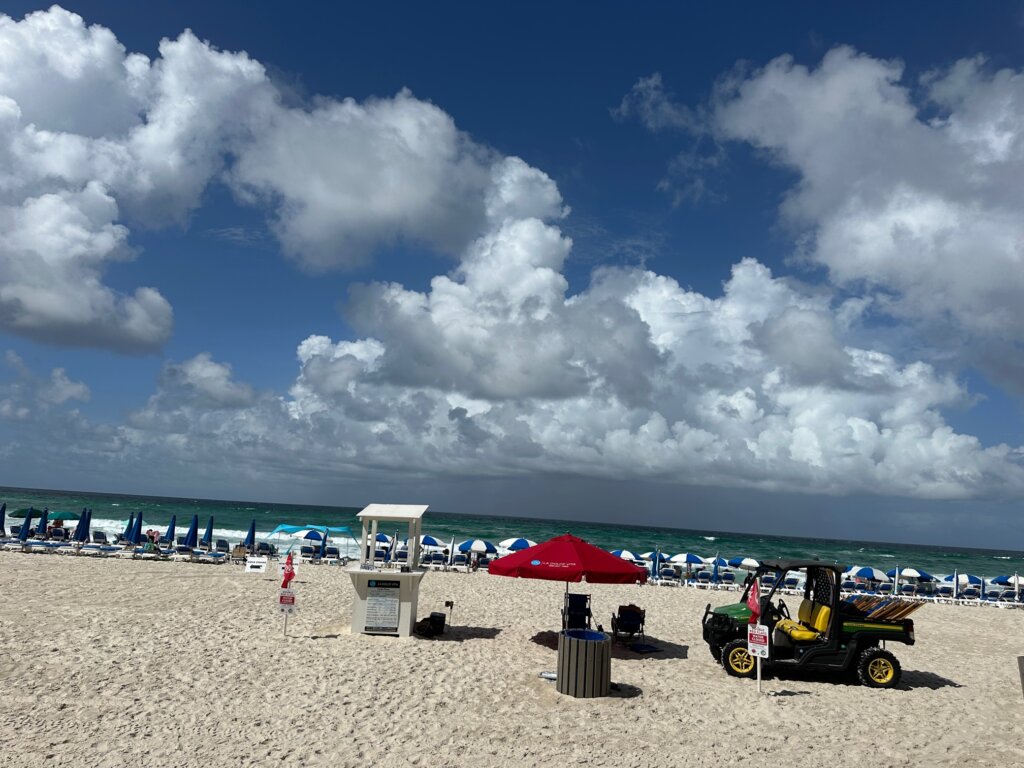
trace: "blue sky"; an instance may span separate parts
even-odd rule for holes
[[[579,4],[459,8],[384,3],[284,13],[279,5],[68,3],[61,9],[12,3],[0,31],[0,309],[0,483],[18,485],[343,504],[423,499],[451,511],[543,514],[852,537],[851,511],[906,541],[1003,543],[1007,529],[1022,534],[1022,231],[1020,173],[1024,164],[1024,6],[779,4],[743,9]]]

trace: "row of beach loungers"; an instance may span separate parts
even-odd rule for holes
[[[977,586],[967,586],[955,590],[950,583],[928,587],[912,583],[903,583],[895,590],[893,584],[883,583],[873,587],[869,583],[847,580],[840,583],[841,594],[849,596],[858,595],[867,595],[973,606],[988,605],[999,607],[1024,607],[1024,591],[1018,593],[1013,589],[996,588],[988,589],[983,593]],[[681,586],[704,589],[742,590],[745,585],[730,571],[722,571],[717,576],[707,571],[701,571],[688,578],[681,576],[672,568],[664,568],[652,582],[662,586]],[[786,578],[779,590],[782,594],[803,595],[802,582],[796,578]],[[762,579],[761,587],[766,590],[774,586],[774,580],[767,576]]]
[[[99,557],[115,557],[135,559],[176,560],[209,563],[219,563],[228,562],[230,555],[230,546],[226,540],[217,539],[209,549],[188,547],[183,544],[184,537],[179,537],[173,546],[168,542],[135,545],[118,538],[111,542],[103,531],[93,531],[89,541],[83,543],[70,541],[67,529],[55,528],[47,536],[34,536],[24,541],[16,537],[17,531],[12,530],[12,537],[0,536],[0,550],[38,554],[52,554]]]

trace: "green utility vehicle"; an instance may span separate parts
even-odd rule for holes
[[[764,561],[748,580],[740,602],[713,609],[708,604],[702,621],[704,637],[714,658],[722,664],[729,675],[752,678],[755,674],[755,660],[747,649],[747,629],[752,612],[748,604],[753,584],[764,585],[766,575],[774,576],[774,583],[765,591],[761,587],[759,624],[768,626],[769,658],[762,659],[763,669],[793,669],[826,670],[842,673],[854,671],[865,686],[890,689],[900,683],[901,667],[894,655],[885,649],[885,642],[895,642],[914,645],[914,622],[906,617],[921,604],[876,596],[859,596],[844,600],[840,597],[840,567],[815,561]],[[795,619],[781,596],[781,585],[791,572],[805,573],[803,596]]]

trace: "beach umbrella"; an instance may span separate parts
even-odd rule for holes
[[[29,508],[21,508],[14,511],[10,513],[10,517],[19,519],[33,516],[36,514],[36,510],[31,507]]]
[[[79,519],[72,536],[72,540],[78,542],[83,543],[87,541],[89,536],[88,530],[89,522],[89,515],[87,511],[83,509],[83,513]]]
[[[564,534],[525,550],[513,553],[492,561],[488,568],[489,573],[503,576],[561,581],[567,582],[579,582],[586,579],[588,583],[610,583],[614,584],[643,583],[648,579],[646,570],[570,534]]]
[[[992,585],[993,584],[1004,586],[1019,586],[1024,585],[1024,577],[1023,578],[1016,574],[1012,575],[1000,575],[991,580]]]
[[[979,577],[971,574],[963,573],[959,573],[955,571],[954,574],[948,575],[942,581],[949,582],[953,582],[955,581],[958,586],[969,585],[981,585],[984,581]]]
[[[473,539],[461,542],[457,546],[458,551],[465,553],[493,554],[498,551],[494,544],[485,540]]]
[[[126,526],[122,534],[122,538],[126,540],[128,539],[134,526],[135,522],[135,518],[134,513],[130,513],[130,516]]]
[[[500,547],[512,551],[519,551],[530,547],[535,546],[536,542],[521,537],[519,538],[512,538],[501,541],[498,545]]]
[[[670,562],[675,563],[679,563],[689,565],[702,565],[704,562],[703,558],[698,555],[691,553],[680,553],[669,558]]]
[[[184,546],[194,550],[198,545],[198,515],[194,514],[190,525],[186,533],[184,541]]]
[[[326,550],[327,542],[328,537],[325,530],[321,540],[319,555],[321,559],[325,558],[326,554]]]
[[[735,557],[728,560],[728,566],[735,568],[739,568],[747,570],[756,570],[760,565],[758,560],[748,557]]]
[[[448,546],[447,542],[428,534],[424,534],[419,537],[420,546],[443,549]],[[408,539],[404,539],[398,549],[408,549]],[[394,540],[397,541],[397,534]]]
[[[703,564],[713,565],[716,573],[718,567],[727,567],[728,563],[725,559],[716,554],[716,556],[710,556],[703,559]]]
[[[42,513],[37,527],[35,531],[37,535],[45,535],[48,523],[48,509],[44,508]]]
[[[6,535],[5,523],[6,513],[6,501],[0,507],[0,530]]]
[[[886,582],[890,581],[889,577],[879,569],[871,567],[859,567],[846,573],[855,578],[859,578],[866,579],[871,581]]]
[[[81,516],[71,512],[55,511],[49,513],[48,518],[51,521],[64,521],[79,520]]]
[[[643,558],[629,550],[622,549],[611,550],[611,554],[615,555],[615,556],[628,561],[635,561]]]
[[[242,543],[242,544],[247,550],[252,551],[255,546],[255,528],[256,524],[254,518],[251,523],[246,536]]]
[[[164,536],[159,539],[160,542],[167,542],[173,545],[175,540],[176,515],[173,515]]]
[[[887,571],[886,574],[890,579],[895,579],[897,576],[901,578],[915,578],[921,581],[935,581],[934,577],[922,570],[909,567],[905,567],[897,570],[896,568]]]
[[[214,525],[214,519],[212,515],[209,519],[206,529],[199,543],[203,547],[210,549],[212,546],[212,540]]]
[[[22,543],[27,542],[29,534],[31,530],[31,513],[24,518],[20,528],[18,538]]]
[[[137,546],[141,543],[142,535],[143,516],[141,512],[135,517],[133,525],[125,538],[129,544]]]
[[[659,550],[655,550],[641,554],[641,559],[646,561],[657,562],[658,564],[669,561],[669,557]]]

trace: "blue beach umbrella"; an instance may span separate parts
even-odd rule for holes
[[[497,549],[494,544],[485,540],[473,539],[461,542],[457,547],[460,552],[467,553],[471,552],[485,554],[497,553]]]
[[[428,534],[424,534],[419,537],[420,547],[445,548],[449,546],[448,542],[446,542]],[[408,539],[404,539],[398,549],[408,549]]]
[[[512,538],[501,541],[498,546],[511,551],[519,551],[536,545],[536,543],[528,539],[520,537],[521,538]]]
[[[130,513],[130,517],[129,518],[126,526],[122,534],[122,538],[126,540],[130,537],[133,528],[135,523],[135,517],[134,513]]]
[[[934,577],[922,570],[909,567],[899,568],[898,575],[902,578],[915,578],[921,581],[935,581]],[[894,579],[897,574],[897,569],[893,568],[885,573],[890,579]]]
[[[134,524],[129,531],[126,540],[131,544],[136,546],[140,545],[142,537],[143,514],[140,512],[135,518]]]
[[[942,580],[946,582],[951,582],[955,581],[958,585],[963,585],[967,584],[976,585],[981,585],[984,581],[979,577],[971,574],[963,573],[959,573],[955,571],[954,574],[948,575]]]
[[[255,518],[251,522],[248,532],[242,544],[246,549],[251,550],[255,548],[255,531],[256,527]]]
[[[42,513],[37,527],[35,531],[37,535],[45,535],[48,522],[48,508],[44,508]]]
[[[164,536],[159,539],[161,543],[165,542],[173,544],[175,539],[176,515],[173,515]]]
[[[669,557],[659,549],[653,551],[642,553],[641,559],[653,562],[660,564],[669,561]]]
[[[71,539],[76,542],[82,542],[87,541],[88,537],[87,529],[88,523],[88,511],[83,509],[83,513],[80,516]],[[83,531],[86,531],[84,538],[83,537]]]
[[[197,547],[198,543],[197,539],[198,533],[198,515],[194,513],[190,526],[185,534],[184,546],[193,549]]]
[[[212,515],[209,519],[206,529],[199,543],[202,547],[209,548],[212,546],[212,540],[214,524],[214,519]]]
[[[756,570],[760,564],[756,559],[748,557],[735,557],[728,560],[728,565],[733,568],[739,568],[749,570]]]
[[[6,532],[5,526],[6,510],[7,506],[5,501],[0,507],[0,531]]]
[[[640,556],[629,550],[622,549],[611,550],[611,554],[624,560],[633,561],[641,559]]]
[[[670,557],[670,562],[688,565],[702,565],[704,562],[700,556],[692,553],[680,553]]]
[[[846,573],[850,577],[866,579],[871,581],[888,582],[890,579],[885,573],[878,569],[873,567],[860,567]]]
[[[30,511],[25,517],[20,528],[18,538],[22,543],[27,542],[29,534],[31,530],[31,519],[32,515]]]
[[[728,566],[728,562],[723,558],[716,554],[716,556],[710,556],[704,559],[703,562],[708,565],[712,565],[715,570],[719,567],[724,567]]]

